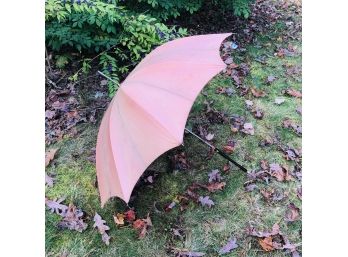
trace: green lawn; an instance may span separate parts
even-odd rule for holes
[[[60,219],[58,215],[46,211],[46,256],[53,256],[93,256],[140,256],[144,257],[161,256],[174,256],[169,249],[186,249],[192,251],[205,252],[207,256],[218,256],[218,251],[230,237],[236,237],[239,247],[224,256],[291,256],[281,249],[269,252],[262,251],[257,239],[246,234],[246,228],[251,224],[260,229],[271,229],[274,223],[279,223],[282,232],[287,235],[290,241],[300,247],[301,243],[301,220],[289,223],[284,220],[287,205],[291,202],[301,208],[301,202],[297,196],[296,191],[301,184],[300,180],[281,182],[271,179],[269,183],[257,182],[258,189],[251,192],[246,192],[243,185],[248,179],[243,172],[233,167],[230,171],[222,175],[226,185],[224,189],[215,193],[199,192],[210,196],[216,204],[211,209],[192,203],[182,213],[177,206],[170,212],[164,212],[160,210],[164,205],[173,201],[177,195],[182,194],[194,182],[208,183],[208,172],[214,169],[222,170],[227,161],[215,154],[209,161],[205,159],[208,149],[194,138],[186,135],[182,149],[187,155],[187,159],[191,165],[188,170],[173,172],[168,158],[174,154],[174,150],[163,155],[150,166],[159,173],[152,184],[144,183],[133,191],[135,198],[130,203],[139,217],[145,218],[149,212],[153,225],[144,239],[138,239],[136,231],[130,226],[118,227],[114,224],[113,214],[127,210],[127,206],[120,199],[113,199],[101,210],[97,188],[95,186],[96,177],[94,164],[87,160],[90,150],[96,143],[98,125],[84,124],[78,128],[83,131],[74,138],[64,140],[49,147],[58,147],[59,151],[52,165],[47,168],[47,172],[56,174],[56,180],[53,187],[46,187],[46,197],[53,198],[66,197],[65,203],[73,203],[85,212],[88,229],[82,232],[57,229],[57,224]],[[236,114],[245,116],[247,121],[254,125],[255,135],[246,135],[240,132],[232,133],[229,124],[213,124],[207,129],[214,134],[214,143],[220,147],[224,146],[230,138],[237,142],[235,151],[231,156],[251,170],[260,168],[260,160],[266,160],[270,163],[286,164],[291,170],[294,166],[294,162],[285,160],[282,151],[275,145],[260,148],[259,144],[263,139],[277,137],[282,144],[297,148],[301,148],[301,137],[289,129],[282,127],[282,122],[286,117],[301,125],[301,116],[296,110],[301,104],[301,99],[282,94],[287,87],[301,91],[301,73],[288,74],[287,69],[297,66],[301,71],[301,42],[297,41],[278,42],[277,29],[268,36],[259,36],[257,44],[247,46],[246,51],[238,53],[234,58],[236,63],[244,62],[250,66],[250,73],[246,76],[244,84],[261,89],[267,93],[266,97],[258,98],[251,95],[240,96],[231,78],[223,74],[216,76],[205,88],[195,103],[188,123],[194,123],[196,116],[204,113],[204,100],[212,100],[214,108],[229,115]],[[112,238],[109,246],[104,245],[99,234],[93,227],[93,217],[96,210],[110,226],[109,234]],[[265,188],[273,188],[289,195],[283,200],[276,203],[267,203],[259,191]],[[277,43],[285,48],[291,43],[297,54],[281,58],[274,55]],[[245,100],[250,100],[265,112],[262,120],[255,119],[246,107]],[[217,87],[231,87],[237,92],[231,96],[216,93]],[[172,228],[182,228],[183,238],[178,238],[173,235]],[[279,106],[274,103],[276,97],[283,97],[286,101]],[[269,75],[278,78],[271,83],[265,83]],[[260,62],[261,56],[266,56],[265,63]]]

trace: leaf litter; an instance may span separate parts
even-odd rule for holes
[[[107,245],[109,245],[110,241],[110,237],[107,233],[108,230],[110,229],[109,226],[106,225],[106,221],[102,219],[102,217],[97,213],[95,213],[95,215],[93,219],[94,223],[93,227],[96,228],[97,228],[98,232],[100,233],[102,237],[102,241]]]
[[[236,238],[232,238],[234,239],[230,239],[219,251],[220,256],[221,255],[223,254],[230,253],[230,252],[238,247],[238,244],[236,244]]]

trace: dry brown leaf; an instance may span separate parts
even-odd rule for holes
[[[212,192],[214,192],[218,190],[222,190],[226,184],[225,182],[214,182],[216,183],[211,183],[204,187],[209,191]]]
[[[253,108],[253,110],[251,112],[256,119],[262,119],[264,115],[263,109],[262,111],[260,108]]]
[[[274,192],[274,189],[272,188],[268,189],[263,189],[260,191],[263,196],[264,197],[266,201],[270,201],[272,196],[273,196]]]
[[[147,228],[152,225],[151,218],[150,220],[149,214],[148,214],[146,219],[137,219],[133,224],[133,228],[134,228],[139,231],[139,235],[138,235],[140,239],[144,238],[147,232]]]
[[[241,131],[246,134],[253,135],[254,135],[254,129],[252,123],[244,123],[243,128]]]
[[[229,145],[225,145],[224,147],[223,145],[223,151],[229,154],[233,152],[235,148],[234,147]]]
[[[113,216],[115,224],[120,225],[124,225],[124,221],[125,215],[120,213],[117,213],[117,214]]]
[[[272,239],[271,235],[270,237],[267,237],[263,239],[259,239],[259,243],[264,251],[270,251],[274,250]]]
[[[145,221],[142,219],[138,219],[136,220],[135,220],[133,224],[133,228],[138,229],[142,229],[145,225]]]
[[[55,155],[58,150],[58,148],[53,148],[49,150],[45,153],[45,166],[46,168],[53,159],[54,159]]]
[[[255,98],[256,96],[257,98],[266,96],[266,93],[263,91],[255,88],[251,88],[251,92]]]
[[[225,164],[223,167],[223,171],[226,172],[230,170],[230,166],[229,163]]]
[[[302,98],[302,93],[294,89],[290,88],[289,88],[285,90],[285,94],[287,94],[287,95],[299,98]]]
[[[267,160],[261,160],[260,163],[261,168],[264,170],[268,170],[269,169],[269,165]]]
[[[131,209],[129,210],[128,211],[124,213],[126,221],[131,222],[135,220],[135,214],[134,210]]]
[[[291,222],[295,221],[299,219],[300,211],[301,210],[297,207],[296,207],[294,203],[290,203],[288,206],[288,208],[285,215],[285,220],[289,222]]]

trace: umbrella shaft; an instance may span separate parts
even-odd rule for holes
[[[186,131],[197,138],[198,139],[202,142],[209,146],[211,148],[221,156],[231,162],[239,168],[245,172],[247,172],[247,169],[241,165],[239,164],[228,156],[225,152],[219,149],[212,145],[202,138],[196,134],[194,133],[190,130],[186,128],[185,127],[185,131]]]

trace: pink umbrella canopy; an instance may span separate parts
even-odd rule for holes
[[[197,96],[208,81],[226,67],[225,63],[220,58],[219,49],[222,41],[231,34],[210,34],[181,38],[164,44],[158,47],[145,57],[128,76],[121,85],[105,113],[101,123],[98,135],[96,151],[96,164],[98,184],[102,207],[110,197],[116,196],[128,203],[133,189],[138,180],[149,165],[158,157],[165,152],[182,144],[185,126],[191,108]]]

